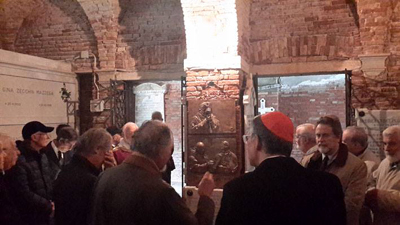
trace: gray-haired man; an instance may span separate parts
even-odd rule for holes
[[[94,193],[93,214],[94,215],[93,224],[106,224],[110,225],[131,224],[139,225],[172,224],[177,225],[182,224],[212,224],[215,205],[210,197],[214,187],[214,182],[211,174],[206,173],[199,185],[198,192],[200,196],[197,213],[193,215],[182,199],[175,191],[172,187],[162,180],[160,171],[166,164],[170,158],[173,150],[173,136],[171,131],[168,126],[160,121],[155,120],[144,123],[134,135],[133,154],[125,160],[122,164],[103,173],[99,179]]]
[[[115,162],[111,152],[109,152],[112,148],[112,137],[105,129],[99,128],[91,128],[80,137],[78,139],[74,147],[75,153],[70,163],[63,168],[55,182],[54,189],[54,197],[56,208],[55,214],[56,224],[59,225],[64,225],[87,224],[89,212],[90,212],[90,204],[93,188],[98,176],[102,170],[103,165],[106,167],[114,166]]]

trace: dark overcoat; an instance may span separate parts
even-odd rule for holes
[[[9,186],[9,190],[13,200],[20,214],[21,220],[30,225],[43,224],[48,224],[50,219],[50,215],[52,212],[52,206],[51,202],[52,198],[52,183],[50,178],[50,174],[47,156],[41,151],[35,151],[30,146],[30,140],[16,143],[21,154],[18,159],[16,165],[7,172],[6,175],[7,182]]]
[[[54,188],[55,214],[56,225],[81,225],[88,224],[88,220],[90,212],[93,189],[98,176],[101,171],[94,166],[85,158],[75,153],[70,163],[63,168],[54,184]]]
[[[277,157],[264,160],[255,170],[229,182],[225,185],[219,213],[215,224],[220,225],[248,224],[254,225],[260,224],[279,225],[318,225],[339,225],[346,224],[346,212],[343,198],[344,198],[340,182],[336,176],[324,172],[312,171],[304,168],[293,159],[288,157]]]

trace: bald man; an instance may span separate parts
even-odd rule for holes
[[[372,152],[367,149],[368,145],[368,136],[364,129],[360,127],[354,126],[348,126],[344,131],[342,137],[342,142],[347,145],[348,150],[356,156],[366,164],[367,168],[368,186],[369,186],[372,180],[372,173],[377,169],[379,165],[381,160]]]
[[[297,125],[296,132],[296,143],[297,147],[304,155],[308,155],[316,151],[317,149],[316,145],[315,132],[315,127],[313,124],[309,123],[305,123],[298,126]]]
[[[124,125],[122,129],[123,137],[120,142],[118,146],[114,150],[113,154],[117,164],[121,164],[126,158],[132,154],[131,147],[133,134],[138,130],[138,126],[134,123],[133,122],[129,122]]]
[[[368,191],[365,197],[365,203],[372,211],[374,215],[373,225],[378,225],[382,224],[389,225],[399,224],[400,218],[400,126],[392,126],[383,131],[383,147],[386,157],[381,163],[378,168],[373,174],[376,183],[375,188]]]

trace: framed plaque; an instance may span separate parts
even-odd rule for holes
[[[236,137],[214,137],[207,135],[193,135],[188,137],[188,150],[186,156],[186,182],[188,186],[196,186],[200,181],[204,173],[208,171],[213,173],[217,188],[222,188],[224,184],[233,178],[239,175],[240,173],[242,162],[241,163],[242,158],[241,153],[238,151]]]
[[[235,100],[222,100],[218,101],[214,100],[188,100],[188,134],[221,134],[236,133],[236,119]]]

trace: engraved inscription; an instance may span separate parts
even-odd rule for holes
[[[368,135],[368,149],[375,153],[375,154],[384,158],[384,154],[381,150],[383,146],[382,141],[382,132],[388,127],[394,125],[400,125],[400,110],[378,110],[356,109],[356,116],[357,126],[363,127],[366,131]]]

